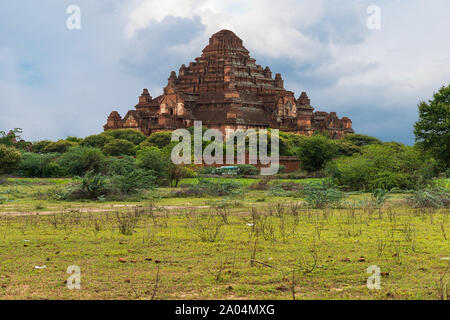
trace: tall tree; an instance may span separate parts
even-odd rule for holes
[[[423,101],[419,103],[418,107],[419,113],[419,119],[414,126],[414,132],[417,144],[430,153],[448,169],[450,166],[450,85],[445,87],[443,86],[438,92],[433,94],[433,99],[427,103]]]

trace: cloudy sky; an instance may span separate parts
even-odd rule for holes
[[[232,30],[240,37],[258,63],[282,74],[286,88],[295,92],[296,98],[302,90],[307,91],[316,110],[335,111],[341,116],[351,117],[356,132],[372,135],[386,141],[399,141],[409,144],[415,142],[411,127],[417,118],[417,105],[420,100],[427,100],[443,85],[450,83],[450,43],[448,35],[450,28],[450,0],[370,0],[316,0],[312,1],[286,0],[89,0],[2,0],[0,5],[0,131],[18,127],[23,128],[25,138],[31,140],[64,138],[69,135],[82,137],[100,132],[110,111],[117,110],[122,116],[136,104],[143,87],[148,87],[153,98],[161,93],[171,71],[199,56],[212,34],[224,28]],[[78,5],[81,10],[81,30],[69,30],[66,23],[69,16],[66,11],[69,5]],[[369,5],[377,5],[381,10],[381,30],[370,30],[367,26]]]

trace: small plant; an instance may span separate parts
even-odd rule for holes
[[[441,208],[450,206],[450,195],[448,191],[442,188],[435,188],[433,189],[426,189],[415,191],[411,195],[407,197],[407,201],[412,207],[417,208]]]
[[[132,235],[134,231],[135,226],[136,227],[140,217],[139,213],[135,211],[130,210],[130,211],[121,212],[117,211],[116,214],[116,219],[118,227],[119,230],[121,234],[126,235]]]
[[[223,225],[223,220],[215,216],[208,214],[199,214],[193,211],[186,213],[187,222],[189,226],[193,229],[194,233],[199,237],[201,241],[206,242],[215,242]]]
[[[337,206],[341,201],[343,197],[343,193],[333,188],[332,188],[330,184],[324,181],[320,183],[311,183],[304,186],[302,193],[305,197],[305,203],[310,207],[318,209],[324,209],[322,208]]]
[[[372,194],[372,198],[374,199],[375,203],[378,208],[382,207],[386,200],[390,191],[386,191],[388,190],[377,188]]]

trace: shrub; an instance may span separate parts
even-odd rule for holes
[[[127,140],[123,139],[113,139],[105,145],[102,149],[102,150],[105,155],[112,156],[118,156],[125,155],[132,156],[136,154],[135,145],[131,142]]]
[[[212,196],[221,196],[234,195],[240,193],[241,189],[241,185],[237,182],[231,180],[219,181],[213,181],[204,179],[200,179],[198,184],[193,186],[203,191],[203,193]]]
[[[90,171],[82,178],[81,183],[77,182],[69,186],[67,190],[67,198],[71,200],[82,199],[96,199],[100,197],[100,196],[104,196],[111,192],[112,188],[110,183],[106,176]]]
[[[77,143],[65,140],[60,140],[56,142],[52,142],[45,147],[44,147],[42,151],[46,153],[62,153],[66,152],[71,148],[77,145]]]
[[[112,136],[103,134],[99,134],[97,135],[91,135],[85,138],[81,143],[82,147],[83,146],[98,148],[102,149],[106,144],[110,142],[114,139]]]
[[[68,172],[65,167],[60,166],[58,163],[55,163],[55,159],[60,155],[58,154],[45,154],[27,153],[23,153],[23,161],[19,166],[17,171],[19,175],[27,177],[57,177],[66,176]]]
[[[49,141],[50,140],[41,140],[43,141],[39,141],[32,144],[32,152],[39,153],[44,153],[44,149],[53,142]]]
[[[128,172],[135,170],[137,168],[136,163],[136,159],[130,156],[123,156],[121,157],[117,157],[119,158],[113,157],[107,158],[105,161],[105,169],[107,174],[111,176],[116,175],[124,175]]]
[[[206,167],[202,167],[199,172],[200,174],[205,175],[210,175],[215,173],[215,169],[217,168],[210,166]]]
[[[190,185],[188,189],[176,191],[173,195],[180,197],[198,196],[198,197],[207,195],[212,196],[226,196],[239,194],[241,191],[241,185],[237,182],[231,180],[223,181],[213,181],[206,179],[199,179],[198,184]]]
[[[301,141],[297,150],[297,156],[300,161],[300,164],[303,169],[309,171],[317,171],[322,170],[325,166],[337,153],[337,148],[335,144],[332,140],[324,136],[320,135],[315,135]]]
[[[197,175],[195,171],[191,168],[188,167],[184,165],[176,165],[172,163],[169,163],[168,168],[168,174],[170,182],[170,186],[173,187],[177,187],[180,180],[184,178],[194,177]]]
[[[171,139],[172,133],[171,131],[160,131],[162,132],[157,132],[153,133],[144,141],[139,145],[142,147],[157,147],[160,149],[162,149],[171,143]]]
[[[0,174],[5,173],[12,173],[18,166],[21,162],[22,160],[22,156],[21,154],[16,148],[12,147],[7,147],[6,145],[0,144]]]
[[[133,193],[140,189],[151,188],[155,186],[156,178],[156,174],[153,172],[134,168],[136,169],[124,172],[120,175],[115,175],[111,177],[111,181],[113,186],[123,195],[128,195]]]
[[[358,146],[349,141],[341,139],[342,140],[336,140],[334,141],[336,145],[337,149],[337,154],[341,156],[351,156],[356,153],[360,153],[362,148]]]
[[[381,140],[377,139],[377,138],[366,135],[360,134],[348,134],[344,136],[343,140],[344,142],[348,142],[359,147],[360,147],[373,144],[382,144]]]
[[[270,186],[269,185],[269,184],[272,179],[272,177],[270,176],[263,176],[258,182],[254,183],[249,186],[249,189],[254,190],[268,190]]]
[[[260,171],[259,170],[258,168],[253,165],[247,164],[241,164],[237,165],[238,169],[238,174],[240,175],[247,176],[258,175]]]
[[[136,162],[137,166],[143,169],[150,170],[154,171],[157,174],[158,178],[168,178],[168,164],[172,164],[171,163],[170,157],[159,149],[155,147],[145,147],[137,152],[137,160]]]
[[[331,184],[325,181],[320,183],[310,183],[304,185],[302,193],[305,197],[305,203],[309,206],[313,208],[323,208],[330,207],[338,205],[341,201],[343,197],[343,193],[333,188]]]
[[[440,188],[435,188],[433,189],[428,189],[418,190],[413,193],[407,197],[407,202],[415,208],[433,208],[450,207],[450,195],[447,190]]]
[[[63,167],[66,168],[69,173],[74,176],[81,176],[90,171],[97,173],[105,171],[105,157],[102,152],[98,149],[90,147],[81,147],[72,148],[69,152],[63,154],[59,160],[58,159],[58,164]]]
[[[115,139],[127,140],[135,145],[138,145],[146,139],[146,136],[139,131],[138,130],[130,129],[119,129],[115,130],[108,130],[100,134],[105,136],[109,136]]]
[[[361,154],[356,154],[351,157],[342,157],[333,161],[328,167],[327,170],[332,177],[334,182],[345,189],[350,190],[373,191],[377,189],[383,189],[390,190],[395,187],[402,189],[417,189],[427,184],[433,175],[433,160],[427,158],[423,155],[415,148],[394,143],[368,145],[362,148]]]

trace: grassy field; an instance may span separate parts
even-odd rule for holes
[[[126,202],[68,201],[50,201],[42,197],[49,189],[69,183],[70,179],[10,179],[11,183],[0,186],[0,299],[366,299],[439,299],[446,298],[449,261],[449,209],[415,209],[407,207],[401,194],[391,197],[382,208],[346,205],[338,209],[308,209],[301,198],[275,197],[263,191],[245,189],[242,194],[232,197],[172,198],[160,197],[170,189],[151,190],[142,198]],[[70,275],[65,271],[72,265],[80,266],[82,290],[69,290],[65,283]],[[368,267],[376,265],[380,268],[381,290],[367,289]],[[371,198],[369,194],[353,193],[346,196],[346,204]],[[245,187],[256,181],[248,179],[235,179]],[[180,184],[196,184],[197,179],[186,179]]]

